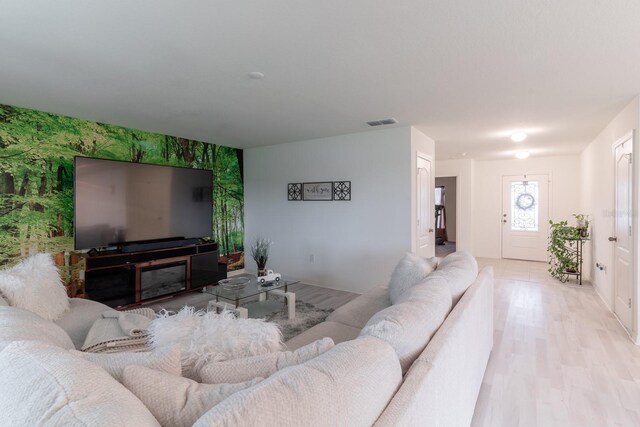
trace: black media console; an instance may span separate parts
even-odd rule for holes
[[[227,277],[226,264],[218,262],[218,243],[203,243],[170,248],[129,252],[108,252],[86,257],[85,284],[86,298],[101,302],[112,307],[120,307],[138,304],[158,298],[199,289],[206,285],[215,284],[220,280]]]

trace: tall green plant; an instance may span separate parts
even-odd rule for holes
[[[548,270],[553,277],[563,282],[567,280],[567,272],[573,272],[577,271],[578,266],[572,251],[577,243],[575,239],[580,238],[580,230],[575,227],[569,227],[567,221],[562,221],[555,223],[549,220],[550,228],[548,247],[549,258],[548,262],[550,266]]]

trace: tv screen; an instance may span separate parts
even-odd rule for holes
[[[136,163],[81,157],[75,157],[74,196],[75,217],[74,226],[75,246],[77,250],[121,245],[127,242],[169,239],[210,237],[212,233],[212,195],[213,174],[211,170],[196,169]]]

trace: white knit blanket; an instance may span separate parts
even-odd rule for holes
[[[97,319],[88,333],[83,346],[81,350],[85,352],[102,353],[146,351],[149,351],[149,336],[147,329],[151,321],[155,316],[154,310],[147,308],[139,308],[122,312],[118,312],[110,311],[103,313],[102,318]]]

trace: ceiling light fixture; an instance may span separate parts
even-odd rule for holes
[[[262,79],[266,76],[264,74],[260,72],[255,71],[253,72],[248,73],[248,77],[249,77],[252,79]]]
[[[529,157],[530,156],[530,152],[526,151],[520,151],[515,153],[515,157],[518,159],[525,159]]]
[[[511,140],[515,142],[519,142],[524,141],[527,137],[528,136],[527,133],[520,131],[512,134],[510,138],[511,138]]]

